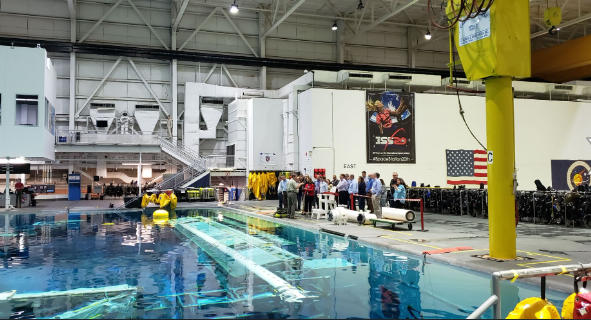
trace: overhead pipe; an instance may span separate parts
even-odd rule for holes
[[[429,69],[402,67],[394,67],[375,65],[357,65],[340,63],[307,61],[286,59],[266,58],[250,56],[228,55],[210,53],[177,51],[151,48],[128,47],[98,44],[79,43],[4,37],[0,37],[0,45],[36,48],[37,45],[49,52],[58,53],[74,53],[131,57],[149,59],[171,61],[175,59],[182,61],[188,61],[260,67],[266,67],[282,69],[338,71],[351,69],[370,72],[398,73],[419,74],[447,76],[446,70]],[[465,77],[464,73],[458,73],[457,77]]]

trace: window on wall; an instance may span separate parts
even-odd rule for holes
[[[45,128],[53,135],[55,135],[55,109],[48,100],[46,97],[45,102],[45,122],[44,120]]]
[[[16,125],[25,126],[38,126],[38,95],[16,95]]]

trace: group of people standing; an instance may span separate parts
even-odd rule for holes
[[[339,179],[335,174],[331,180],[319,175],[314,181],[311,176],[293,173],[288,180],[284,175],[280,175],[278,188],[279,208],[287,208],[288,218],[294,219],[296,210],[304,215],[311,214],[313,207],[319,208],[319,200],[317,195],[328,192],[335,186],[338,193],[338,203],[349,208],[354,207],[356,198],[359,210],[365,211],[366,198],[368,210],[381,219],[381,208],[386,206],[389,198],[389,206],[395,208],[402,208],[406,194],[406,185],[403,179],[398,177],[398,173],[394,172],[389,188],[385,183],[378,172],[368,174],[362,170],[362,175],[355,179],[355,175],[340,174]],[[304,204],[303,210],[301,209],[302,199]]]

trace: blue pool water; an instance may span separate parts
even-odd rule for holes
[[[465,318],[490,296],[490,276],[383,249],[370,247],[332,235],[312,232],[231,212],[213,210],[178,210],[167,217],[149,213],[102,214],[66,213],[54,215],[35,214],[0,216],[0,318],[183,318],[238,319],[334,318],[363,319]],[[505,315],[522,299],[539,295],[538,289],[532,286],[504,282],[502,287],[503,309]],[[550,291],[546,296],[557,306],[561,306],[566,294]],[[1,293],[16,290],[10,300],[1,301]],[[492,318],[490,310],[484,317]],[[290,297],[294,292],[301,297]]]

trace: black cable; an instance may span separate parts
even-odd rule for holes
[[[488,150],[487,149],[479,140],[474,134],[468,124],[466,120],[464,115],[465,111],[463,109],[460,98],[458,87],[458,80],[455,74],[457,74],[456,68],[455,57],[455,50],[454,52],[455,44],[455,37],[452,30],[452,34],[450,35],[452,43],[452,55],[453,71],[453,75],[452,75],[455,80],[456,84],[456,92],[458,100],[459,108],[459,112],[467,128],[472,136],[480,145],[486,152]]]

